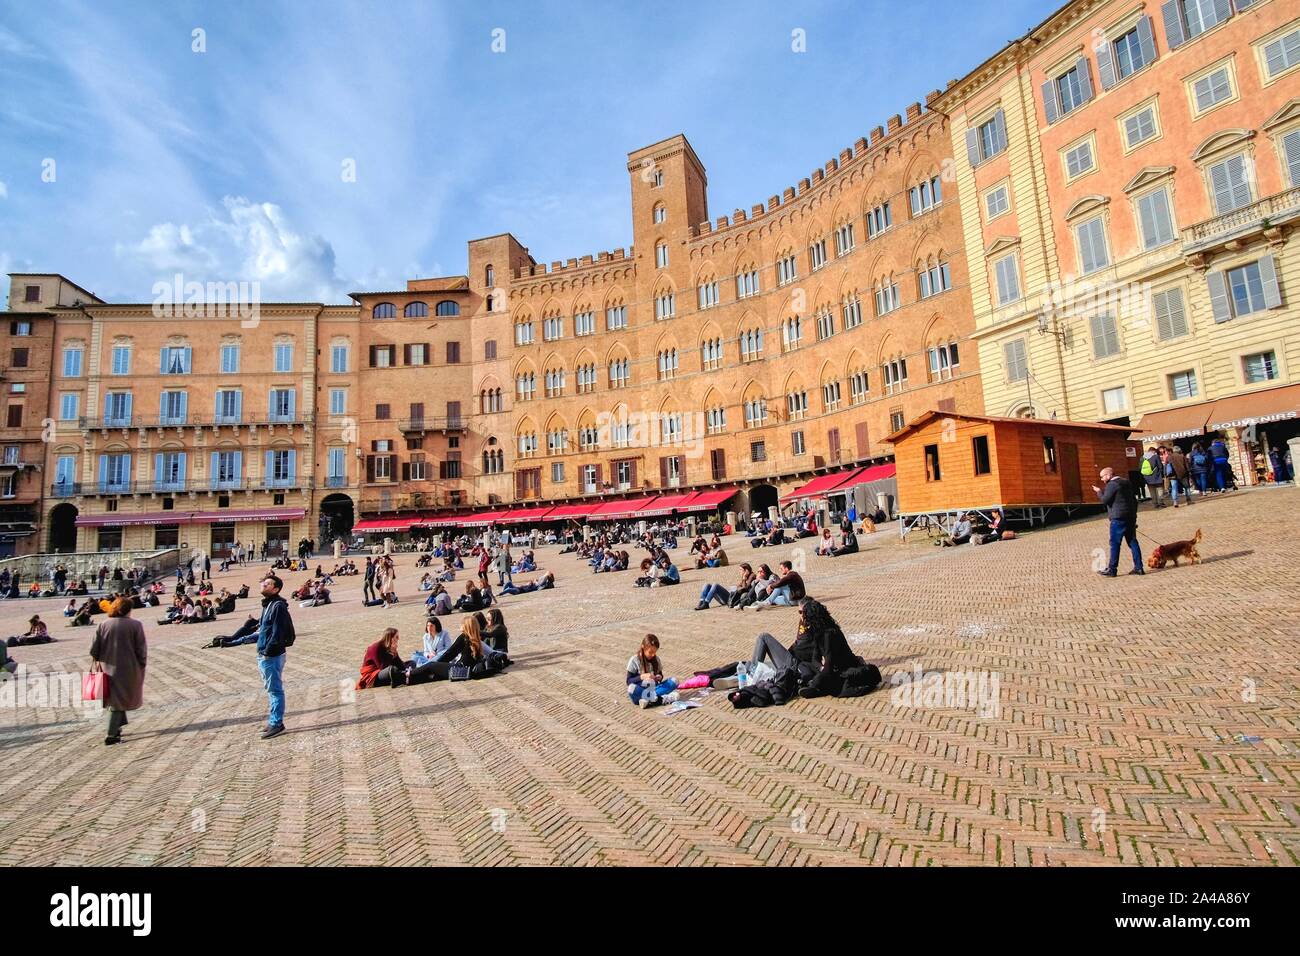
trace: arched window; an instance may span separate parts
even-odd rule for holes
[[[436,304],[436,315],[445,317],[458,316],[460,312],[459,304],[454,301],[450,300],[442,300]]]
[[[666,220],[666,207],[661,201],[653,206],[653,224],[663,224]]]
[[[755,327],[742,332],[740,336],[741,360],[745,362],[755,361],[761,358],[763,350],[763,330],[759,327]]]
[[[396,317],[396,307],[393,303],[387,302],[374,304],[372,311],[372,317],[375,319],[391,319]]]
[[[485,286],[490,290],[494,285],[494,267],[489,263],[485,268]]]
[[[668,246],[661,242],[655,245],[655,253],[656,267],[662,269],[667,268],[669,263],[668,252]]]
[[[413,302],[406,305],[403,312],[404,317],[409,318],[424,318],[428,316],[428,309],[427,304],[421,301]]]

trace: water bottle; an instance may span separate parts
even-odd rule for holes
[[[743,689],[749,681],[748,668],[746,662],[739,662],[736,674],[738,682],[738,688]]]

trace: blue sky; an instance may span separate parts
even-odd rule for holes
[[[1004,0],[971,17],[972,2],[818,2],[619,3],[243,2],[77,2],[0,0],[0,271],[59,271],[110,301],[150,301],[152,284],[181,270],[187,281],[259,280],[263,299],[343,300],[347,291],[400,287],[406,277],[464,273],[466,240],[510,230],[543,262],[630,245],[626,153],[681,131],[709,170],[711,216],[750,206],[790,186],[891,115],[971,68],[1051,13],[1057,0]],[[791,32],[806,30],[807,53],[791,52]],[[206,52],[193,52],[193,30],[205,31]],[[504,29],[505,52],[493,53],[493,30]],[[347,160],[355,161],[355,182],[343,181]]]

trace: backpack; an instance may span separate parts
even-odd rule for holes
[[[1151,459],[1144,457],[1140,468],[1140,472],[1144,477],[1151,476],[1154,472],[1154,468]]]
[[[1206,455],[1202,452],[1198,452],[1192,456],[1192,464],[1198,468],[1204,467],[1207,462]]]

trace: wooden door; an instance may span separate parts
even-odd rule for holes
[[[1078,445],[1071,443],[1061,443],[1060,448],[1060,470],[1062,485],[1063,502],[1082,502],[1080,467],[1079,466]]]

